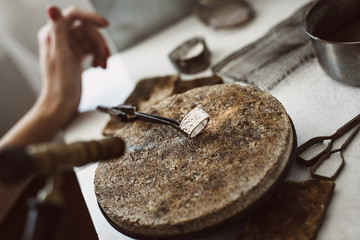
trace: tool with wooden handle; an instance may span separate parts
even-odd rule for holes
[[[52,173],[71,170],[75,166],[81,166],[93,162],[112,159],[119,157],[124,153],[125,145],[122,139],[115,137],[100,140],[96,140],[85,142],[76,142],[69,144],[59,144],[49,143],[30,145],[24,148],[22,147],[10,147],[0,151],[0,181],[8,183],[19,181],[32,174],[41,173],[39,174]]]

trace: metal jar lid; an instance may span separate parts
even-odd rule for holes
[[[202,71],[206,69],[210,66],[210,62],[211,54],[206,44],[204,39],[200,37],[195,37],[185,42],[179,46],[169,54],[169,58],[177,70],[182,73],[191,74],[197,73]]]

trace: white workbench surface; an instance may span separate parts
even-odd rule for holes
[[[80,108],[84,110],[90,110],[101,104],[112,105],[118,104],[125,100],[132,90],[136,82],[141,78],[173,74],[175,70],[168,59],[168,53],[184,41],[195,36],[203,36],[213,54],[212,63],[216,63],[230,53],[246,45],[264,35],[268,29],[290,15],[308,0],[249,0],[257,13],[257,17],[245,27],[236,29],[216,32],[206,27],[194,16],[190,16],[177,23],[135,46],[110,58],[108,70],[90,69],[84,72],[84,94]],[[314,136],[330,134],[353,117],[360,113],[360,88],[350,87],[337,82],[325,75],[315,59],[294,72],[289,78],[282,82],[270,91],[285,106],[295,125],[299,144]],[[326,214],[326,218],[319,232],[318,239],[357,239],[360,235],[360,133],[345,152],[346,165],[336,181],[335,192]],[[97,233],[100,240],[125,239],[131,239],[114,230],[105,219],[99,209],[94,192],[93,179],[97,164],[93,164],[82,168],[75,168],[84,198],[88,208]],[[65,141],[87,140],[101,138],[101,131],[108,120],[108,116],[94,111],[89,111],[80,114],[65,132]],[[308,172],[299,164],[295,163],[288,178],[298,180],[309,178]],[[205,239],[235,239],[237,235],[236,230],[211,236]]]

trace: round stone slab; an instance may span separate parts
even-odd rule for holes
[[[267,195],[288,167],[293,146],[293,134],[290,120],[282,104],[271,95],[252,87],[243,87],[236,84],[222,84],[197,88],[165,99],[144,111],[147,113],[172,118],[180,122],[187,113],[199,105],[209,116],[209,122],[199,135],[193,138],[188,138],[171,127],[157,124],[142,122],[129,123],[116,134],[126,142],[126,152],[123,157],[107,162],[100,162],[95,175],[95,191],[98,202],[104,214],[114,227],[129,236],[156,239],[194,233],[209,228],[246,212]]]

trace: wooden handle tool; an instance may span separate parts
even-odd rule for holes
[[[47,143],[25,146],[27,147],[12,147],[6,148],[0,151],[0,181],[9,183],[23,179],[31,174],[38,173],[52,173],[70,170],[75,166],[82,166],[93,162],[112,159],[119,157],[124,154],[125,145],[122,139],[116,137],[106,138],[106,139],[80,142],[76,142],[69,144],[61,144]]]

